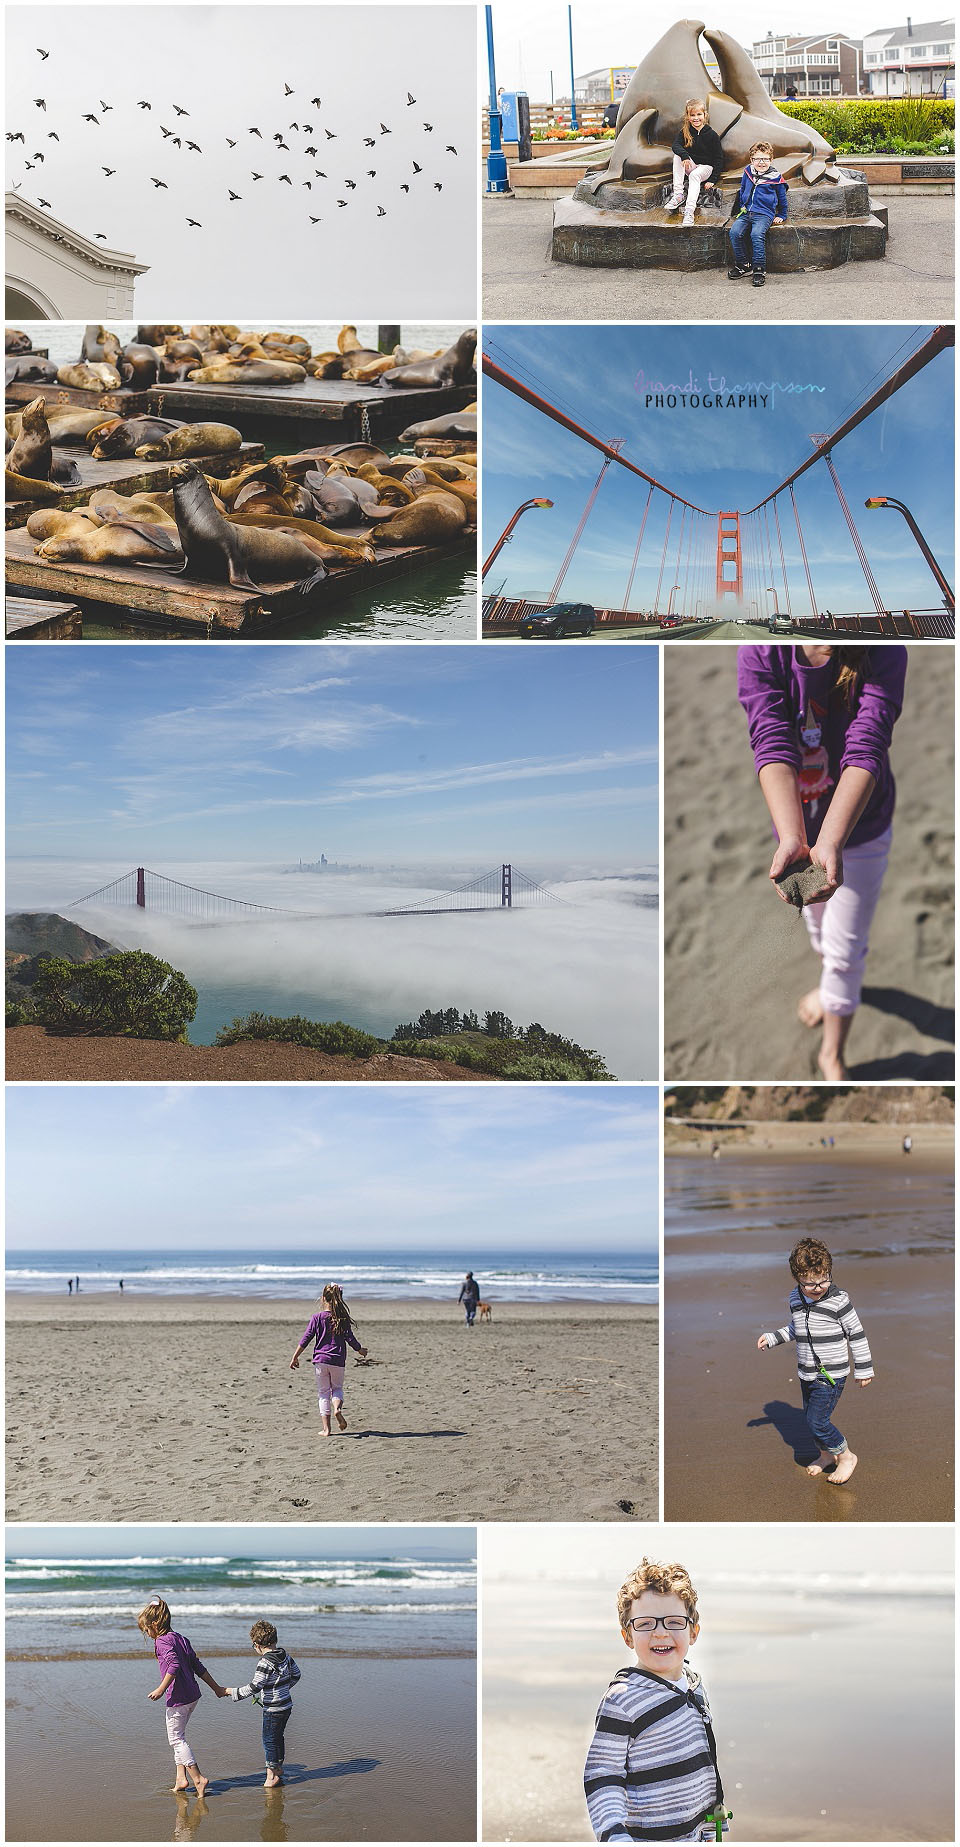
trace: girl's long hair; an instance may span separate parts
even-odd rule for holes
[[[158,1635],[168,1633],[172,1626],[172,1620],[169,1608],[162,1596],[156,1595],[140,1612],[137,1619],[138,1628],[153,1641]]]
[[[869,664],[870,649],[866,647],[838,647],[835,651],[838,667],[836,689],[848,710],[854,711],[857,707]]]
[[[339,1336],[343,1336],[353,1329],[353,1321],[339,1285],[332,1284],[324,1287],[321,1298],[321,1305],[330,1311],[335,1333]]]
[[[704,99],[688,99],[685,104],[684,114],[681,126],[682,139],[685,146],[689,147],[693,145],[694,135],[689,122],[689,113],[692,108],[701,109],[704,114],[706,126],[709,121],[708,101]]]

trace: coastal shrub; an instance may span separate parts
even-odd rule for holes
[[[934,153],[945,135],[952,135],[955,124],[953,102],[916,97],[906,98],[865,98],[845,100],[811,99],[793,102],[777,99],[776,106],[780,113],[802,122],[821,135],[840,153],[894,152],[894,139],[911,142],[911,151]]]
[[[32,1015],[23,1002],[6,999],[6,1028],[12,1028],[32,1023]]]
[[[390,1042],[390,1051],[400,1055],[447,1062],[507,1081],[609,1081],[611,1076],[599,1054],[580,1047],[558,1035],[546,1035],[543,1045],[530,1048],[522,1037],[511,1039],[491,1039],[478,1034],[469,1038],[457,1036],[445,1039],[413,1038]]]
[[[53,1031],[86,1034],[116,1034],[156,1040],[177,1040],[185,1037],[186,1027],[195,1016],[198,998],[196,989],[168,963],[143,951],[124,951],[80,965],[60,957],[40,957],[33,989],[36,1022]]]
[[[382,1042],[373,1036],[342,1021],[329,1023],[313,1021],[299,1015],[286,1017],[268,1016],[256,1011],[233,1020],[230,1025],[219,1030],[214,1041],[218,1047],[253,1040],[291,1043],[330,1054],[365,1060],[384,1048]]]

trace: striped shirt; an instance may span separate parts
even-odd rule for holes
[[[676,1683],[633,1666],[621,1669],[610,1684],[597,1715],[595,1734],[586,1760],[584,1786],[591,1825],[597,1841],[688,1841],[712,1837],[713,1829],[701,1832],[715,1805],[724,1801],[709,1709],[700,1678],[686,1667]]]
[[[247,1685],[230,1690],[231,1699],[240,1700],[253,1696],[262,1708],[277,1712],[292,1709],[292,1688],[301,1677],[301,1672],[294,1659],[279,1645],[261,1655],[251,1680]]]
[[[767,1332],[763,1336],[768,1348],[794,1340],[797,1346],[798,1375],[803,1382],[813,1382],[819,1377],[818,1364],[837,1381],[848,1377],[850,1370],[848,1347],[853,1359],[855,1379],[868,1379],[874,1376],[871,1353],[861,1322],[847,1293],[832,1283],[820,1301],[808,1301],[797,1285],[789,1298],[791,1321],[773,1333]]]

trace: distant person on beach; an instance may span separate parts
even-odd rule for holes
[[[472,1272],[467,1272],[457,1301],[464,1304],[466,1325],[470,1328],[474,1326],[477,1310],[480,1300],[480,1290]]]
[[[293,1658],[279,1645],[276,1627],[266,1619],[259,1619],[250,1628],[250,1638],[259,1660],[248,1685],[226,1689],[231,1700],[240,1701],[253,1697],[262,1707],[262,1739],[267,1773],[263,1788],[271,1788],[281,1785],[284,1760],[284,1732],[292,1711],[292,1688],[301,1677],[301,1671]]]
[[[718,1822],[726,1830],[727,1818],[710,1711],[701,1678],[686,1665],[685,1657],[700,1633],[696,1594],[684,1565],[656,1563],[645,1558],[618,1591],[618,1613],[623,1640],[637,1662],[616,1672],[597,1713],[595,1733],[585,1762],[584,1783],[589,1818],[597,1841],[703,1841],[715,1839]]]
[[[160,1684],[147,1695],[153,1702],[165,1698],[167,1737],[173,1750],[176,1768],[175,1792],[188,1790],[188,1776],[200,1796],[205,1795],[210,1780],[201,1771],[191,1746],[185,1736],[186,1727],[201,1696],[196,1677],[205,1681],[219,1698],[227,1697],[227,1690],[216,1682],[196,1655],[188,1639],[173,1630],[170,1610],[164,1599],[158,1595],[137,1616],[138,1627],[154,1644],[154,1649],[162,1674]]]
[[[903,1137],[902,1149],[903,1155],[910,1155],[912,1151],[912,1137],[908,1134]]]
[[[119,1279],[119,1290],[122,1294],[124,1288],[124,1284],[123,1279]]]
[[[898,645],[872,648],[808,645],[804,647],[749,646],[738,649],[738,694],[746,714],[760,785],[779,842],[768,875],[773,882],[785,871],[812,863],[823,871],[823,885],[814,902],[803,902],[802,917],[821,967],[819,985],[801,998],[797,1015],[805,1026],[823,1029],[817,1064],[826,1082],[845,1080],[844,1048],[860,1001],[872,920],[880,895],[891,844],[895,789],[889,758],[892,733],[903,703],[908,650]]]
[[[80,1280],[79,1276],[75,1276],[75,1287],[76,1293],[80,1293]]]
[[[329,1438],[331,1434],[331,1407],[340,1431],[348,1429],[343,1410],[343,1388],[347,1343],[365,1359],[369,1350],[360,1344],[354,1333],[351,1315],[338,1285],[326,1285],[322,1293],[318,1310],[312,1317],[290,1362],[290,1369],[298,1370],[300,1356],[312,1338],[315,1344],[312,1357],[317,1384],[322,1436]]]
[[[761,1350],[795,1340],[797,1348],[797,1364],[807,1425],[819,1452],[817,1460],[804,1465],[811,1476],[825,1475],[834,1485],[848,1481],[859,1461],[832,1419],[849,1374],[852,1354],[855,1378],[861,1387],[869,1385],[875,1376],[869,1345],[858,1315],[847,1293],[832,1281],[832,1257],[824,1242],[806,1237],[795,1246],[788,1261],[796,1286],[789,1297],[790,1322],[775,1332],[760,1334],[756,1345]]]
[[[72,1296],[73,1292],[73,1280],[71,1277],[68,1281],[68,1294]]]

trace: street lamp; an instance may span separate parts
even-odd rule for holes
[[[513,197],[509,183],[506,159],[502,149],[502,121],[496,83],[492,11],[492,6],[488,4],[485,9],[490,98],[488,115],[489,125],[489,149],[487,161],[487,195]]]
[[[671,588],[669,594],[667,614],[669,616],[673,614],[673,600],[674,592],[679,591],[680,587],[679,583],[675,583]]]
[[[866,500],[864,504],[867,509],[890,507],[900,511],[913,534],[920,549],[942,593],[945,605],[951,613],[955,613],[955,601],[954,592],[934,556],[909,509],[899,500],[889,496],[877,496]]]
[[[772,613],[772,617],[778,617],[780,613],[777,602],[777,590],[775,586],[765,586],[766,590],[773,596],[774,601],[774,605]]]
[[[481,577],[485,578],[503,547],[511,537],[515,526],[523,513],[530,508],[552,508],[554,503],[547,498],[535,498],[522,503],[514,513],[498,539],[482,567]]]

